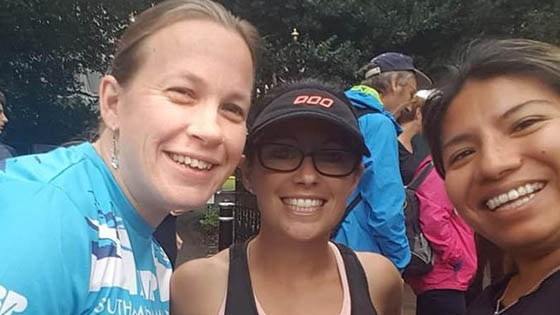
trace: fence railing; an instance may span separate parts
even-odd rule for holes
[[[235,191],[227,192],[227,197],[225,192],[221,192],[217,194],[216,202],[220,207],[219,250],[229,247],[233,242],[238,243],[246,241],[258,233],[260,222],[260,216],[255,197],[245,189],[242,183],[240,171],[236,170],[236,180]]]

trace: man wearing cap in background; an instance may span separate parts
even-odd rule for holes
[[[6,98],[4,94],[0,91],[0,134],[2,133],[4,128],[8,121],[5,111]],[[13,155],[10,149],[5,145],[1,143],[0,144],[0,161],[13,156],[11,155]]]
[[[428,88],[432,81],[424,74],[415,68],[411,57],[399,53],[389,52],[377,56],[361,69],[359,73],[364,73],[364,79],[360,84],[346,91],[346,95],[358,111],[360,128],[372,156],[363,158],[365,169],[359,184],[348,200],[347,208],[348,212],[334,237],[335,241],[346,245],[357,251],[367,251],[379,253],[390,259],[401,272],[410,260],[410,251],[406,235],[403,207],[405,196],[404,189],[399,169],[398,142],[397,137],[402,130],[392,115],[413,99],[418,88]]]

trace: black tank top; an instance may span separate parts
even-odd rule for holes
[[[249,273],[247,255],[247,242],[240,244],[235,244],[230,247],[230,258],[227,294],[225,310],[225,315],[258,315]],[[335,243],[341,254],[344,263],[349,287],[351,304],[351,315],[377,315],[375,308],[371,302],[366,275],[355,253],[350,249],[343,245]]]
[[[556,315],[560,314],[560,301],[559,297],[560,287],[560,271],[556,271],[542,282],[536,291],[519,298],[517,302],[506,310],[499,313],[503,315],[524,315],[528,314],[549,315]],[[496,304],[505,291],[508,283],[513,275],[511,274],[506,276],[501,280],[489,286],[469,305],[467,314],[472,315],[485,315],[493,314],[496,310]]]

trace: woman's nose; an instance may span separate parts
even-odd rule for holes
[[[299,168],[295,170],[294,179],[297,183],[305,185],[313,185],[317,180],[319,175],[316,169],[310,156],[305,156]]]
[[[484,177],[490,179],[498,179],[503,177],[520,167],[522,163],[521,155],[518,151],[517,146],[506,139],[501,138],[496,141],[490,141],[481,148],[481,156],[479,169]]]
[[[199,140],[205,144],[211,146],[220,144],[224,141],[224,137],[221,125],[219,123],[219,119],[218,106],[203,105],[199,105],[207,108],[201,108],[195,113],[188,113],[194,116],[190,118],[190,123],[187,129],[187,133],[192,137]]]

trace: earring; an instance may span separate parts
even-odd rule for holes
[[[117,141],[117,133],[115,129],[113,129],[112,132],[112,141],[111,160],[111,164],[112,166],[115,170],[119,168],[118,152]]]

